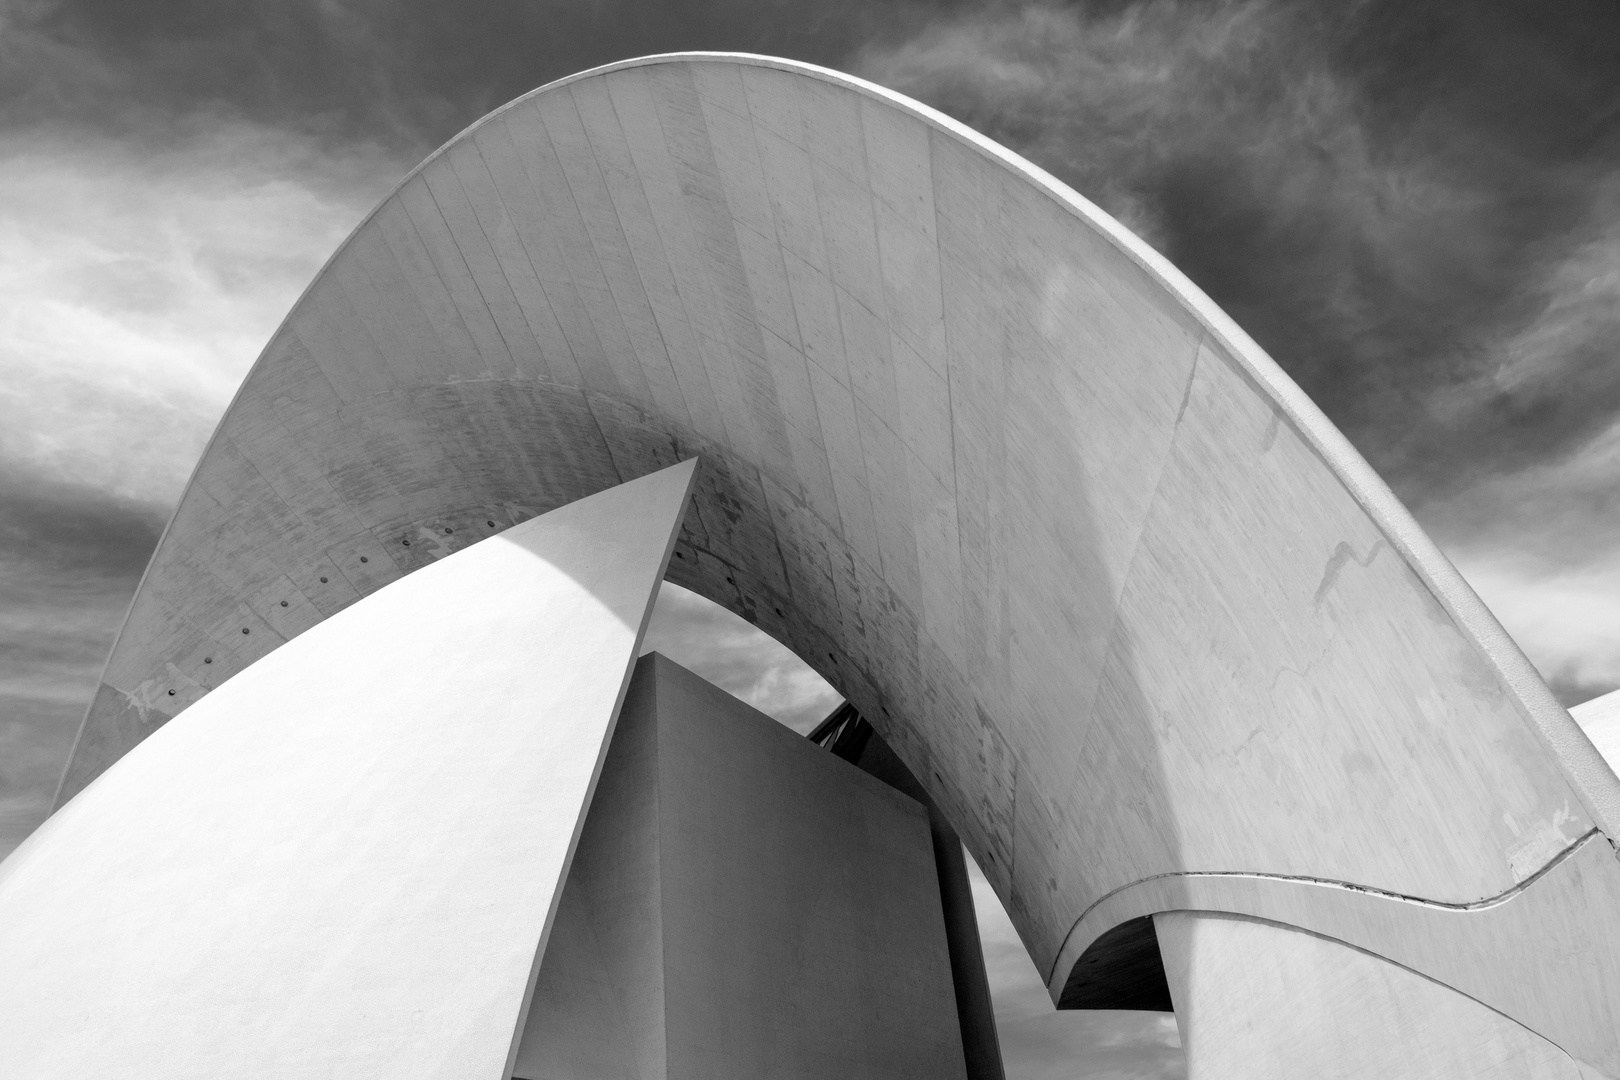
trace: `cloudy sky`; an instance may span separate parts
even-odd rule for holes
[[[123,609],[204,439],[263,342],[325,257],[408,167],[485,111],[543,82],[598,63],[672,49],[730,49],[779,54],[850,70],[927,101],[1028,155],[1144,235],[1217,300],[1303,385],[1403,497],[1569,704],[1620,686],[1620,8],[1608,0],[1133,0],[1025,4],[962,0],[637,0],[437,3],[409,0],[0,0],[0,853],[39,821]],[[800,723],[826,709],[830,693],[781,654],[673,591],[662,605],[659,634],[694,651],[689,662],[782,718]],[[1118,1024],[1091,1032],[1091,1076],[1152,1074],[1166,1029]],[[992,942],[992,964],[1013,979],[1019,958]],[[1039,1071],[1062,1055],[1032,1053],[1025,1076],[1083,1074]],[[1107,1058],[1110,1038],[1134,1048]]]

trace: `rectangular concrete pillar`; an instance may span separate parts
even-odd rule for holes
[[[650,655],[638,665],[585,827],[541,972],[513,1075],[528,1080],[748,1080],[759,1078],[962,1080],[965,1069],[927,813],[920,805],[660,656]]]

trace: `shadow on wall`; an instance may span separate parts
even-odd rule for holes
[[[1084,907],[1140,868],[1180,865],[1179,839],[1149,702],[1138,682],[1132,629],[1118,615],[1120,600],[1172,433],[1144,424],[1119,441],[1137,449],[1141,458],[1122,476],[1115,461],[1087,459],[1100,432],[1096,411],[1110,395],[1093,383],[1110,375],[1100,353],[1118,353],[1109,325],[1120,304],[1116,286],[1065,259],[1009,261],[1009,294],[1027,298],[1031,309],[1007,320],[1009,343],[998,386],[987,386],[1008,421],[1000,457],[1002,500],[989,550],[997,553],[997,585],[983,644],[1003,676],[974,702],[981,719],[992,719],[1006,743],[1019,748],[1014,806],[1014,851],[1006,907],[1043,972]],[[1182,355],[1166,366],[1186,366],[1192,357]],[[1042,251],[1032,235],[1027,250]],[[1036,567],[1048,580],[1031,580]]]

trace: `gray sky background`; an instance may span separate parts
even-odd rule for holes
[[[0,0],[0,853],[38,823],[135,582],[214,422],[270,332],[332,249],[409,166],[487,110],[543,82],[604,61],[679,49],[734,49],[785,55],[853,71],[925,100],[1019,150],[1122,219],[1182,267],[1292,374],[1391,483],[1569,704],[1620,685],[1620,7],[1606,0],[1096,0],[1092,2],[657,0],[551,3],[370,0]],[[827,693],[764,644],[727,630],[699,607],[667,599],[669,625],[706,644],[705,674],[789,721],[820,711]],[[1152,1074],[1162,1029],[1134,1031],[1117,1019],[1088,1046],[1125,1038],[1120,1075]],[[1060,1076],[1053,1050],[1021,1076]]]

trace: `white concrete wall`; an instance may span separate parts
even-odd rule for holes
[[[663,909],[659,742],[656,687],[649,658],[643,657],[637,664],[570,871],[553,940],[542,959],[534,998],[514,1063],[514,1075],[522,1080],[664,1080],[667,1076],[666,972],[667,956]]]
[[[1245,1080],[1292,1077],[1333,1080],[1602,1080],[1605,1074],[1577,1060],[1508,1017],[1415,972],[1334,941],[1272,923],[1226,914],[1178,912],[1154,916],[1187,1059],[1188,1080]]]
[[[385,588],[249,667],[118,762],[0,864],[0,1075],[31,1080],[344,1077],[348,1080],[504,1080],[553,910],[692,482],[690,462],[525,522]]]
[[[660,656],[641,659],[565,892],[565,911],[579,912],[569,930],[578,944],[547,957],[514,1074],[526,1080],[755,1080],[762,1075],[790,1080],[963,1080],[965,1070],[927,817],[922,807]]]

